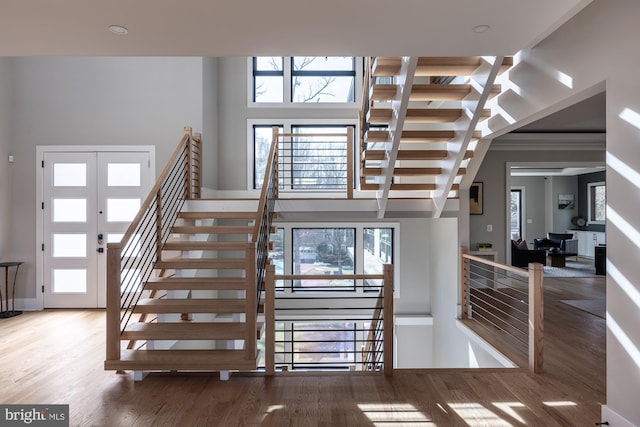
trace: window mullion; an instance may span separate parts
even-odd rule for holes
[[[292,83],[293,85],[292,76],[292,65],[293,57],[287,57],[288,60],[284,60],[284,75],[283,88],[284,92],[283,96],[284,104],[288,105],[292,105]]]

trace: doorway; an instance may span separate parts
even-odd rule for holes
[[[90,149],[80,150],[76,147],[61,148],[45,147],[39,154],[41,161],[41,231],[40,235],[41,271],[38,277],[42,279],[43,308],[101,308],[106,306],[106,244],[120,240],[148,193],[154,173],[151,162],[153,151],[143,147],[121,151],[114,151]]]

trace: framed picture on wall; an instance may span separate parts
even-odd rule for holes
[[[470,214],[475,215],[483,215],[483,182],[473,182],[470,188],[470,197],[469,206]]]
[[[574,194],[559,194],[558,197],[558,209],[574,209],[575,205],[574,200]]]

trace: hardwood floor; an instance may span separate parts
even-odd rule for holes
[[[230,382],[220,381],[217,374],[188,373],[180,374],[152,374],[141,382],[134,382],[131,372],[121,375],[104,371],[104,311],[59,311],[29,312],[13,318],[0,320],[0,403],[70,404],[71,426],[371,426],[375,425],[468,426],[587,426],[599,421],[600,407],[605,398],[605,320],[561,303],[565,299],[595,298],[604,296],[604,277],[583,279],[545,279],[545,373],[534,376],[522,370],[491,369],[465,370],[398,370],[392,378],[367,373],[281,374],[273,378],[265,378],[259,374],[232,375]]]

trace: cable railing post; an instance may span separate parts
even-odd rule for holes
[[[351,127],[347,127],[347,199],[353,199],[354,172],[354,146],[353,148],[354,140],[354,127],[350,126]]]
[[[265,371],[266,375],[275,375],[275,266],[271,264],[267,264],[266,268],[265,287],[265,323],[264,327],[265,331]]]
[[[194,133],[191,139],[190,162],[192,170],[190,175],[192,182],[192,198],[197,199],[201,197],[201,185],[202,174],[201,163],[202,137],[201,133]]]
[[[186,183],[187,193],[187,198],[190,199],[192,198],[192,183],[191,179],[192,175],[191,149],[192,133],[192,128],[188,126],[184,127],[184,133],[187,137],[185,146],[181,148],[186,151],[185,161],[186,163],[185,167],[186,173],[185,179]]]
[[[107,299],[106,322],[106,360],[111,361],[120,360],[120,321],[121,299],[120,295],[121,269],[121,258],[122,248],[117,244],[107,244]]]
[[[384,372],[385,376],[392,376],[394,367],[393,352],[394,354],[394,321],[393,294],[394,290],[393,273],[393,265],[389,264],[385,264],[383,267],[383,273],[384,277],[383,281],[384,291],[383,322],[383,336],[384,342],[383,353],[383,358]]]
[[[257,312],[256,287],[261,285],[257,283],[256,268],[256,243],[248,242],[246,248],[246,263],[245,298],[246,302],[245,324],[246,328],[245,335],[245,350],[246,358],[252,360],[256,359],[256,320]]]
[[[470,260],[463,256],[469,252],[466,246],[462,246],[460,250],[460,264],[461,268],[460,275],[460,295],[461,315],[461,319],[469,319],[469,288],[468,275]]]
[[[532,373],[541,373],[543,369],[543,322],[544,318],[543,279],[543,268],[542,264],[536,263],[529,263],[529,317],[528,321],[529,325],[529,349],[528,353],[529,359],[529,368]]]

